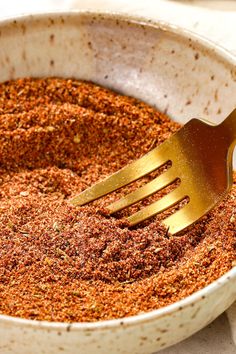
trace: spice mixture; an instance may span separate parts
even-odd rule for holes
[[[0,84],[0,313],[31,319],[55,321],[93,321],[124,317],[160,308],[183,298],[202,288],[225,273],[235,265],[236,253],[236,184],[222,203],[199,222],[177,236],[170,235],[161,223],[158,216],[133,229],[128,228],[124,221],[124,217],[170,190],[166,190],[110,218],[105,212],[103,207],[125,193],[150,180],[158,171],[125,188],[87,206],[75,207],[69,204],[68,200],[95,182],[116,171],[156,146],[178,129],[179,125],[147,105],[132,98],[122,96],[91,83],[62,79],[23,79]]]

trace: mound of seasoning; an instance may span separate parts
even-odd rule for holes
[[[168,189],[112,217],[104,214],[104,207],[125,193],[145,183],[160,172],[155,172],[121,191],[112,194],[90,205],[76,208],[69,204],[69,199],[97,181],[116,171],[133,160],[138,158],[162,142],[178,129],[179,125],[147,105],[135,99],[123,96],[89,82],[55,79],[21,79],[0,84],[0,313],[24,318],[53,321],[97,321],[124,317],[156,309],[175,302],[206,286],[236,265],[236,175],[233,190],[219,206],[186,231],[176,236],[169,235],[161,222],[161,217],[156,217],[133,229],[128,228],[124,221],[124,217],[166,193]]]

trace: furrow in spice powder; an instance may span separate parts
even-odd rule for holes
[[[126,188],[85,207],[75,208],[68,203],[69,199],[95,182],[116,171],[128,163],[146,153],[169,137],[180,126],[164,115],[136,99],[122,96],[89,82],[53,78],[55,79],[23,79],[0,84],[0,313],[24,318],[54,321],[97,321],[133,315],[165,306],[181,299],[202,288],[225,273],[235,265],[236,255],[236,185],[222,203],[199,222],[178,236],[168,235],[158,216],[133,229],[129,229],[123,218],[148,203],[143,201],[112,218],[103,213],[106,205],[120,196],[150,180],[158,171]],[[148,198],[148,202],[155,200],[170,189]]]

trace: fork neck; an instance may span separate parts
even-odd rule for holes
[[[219,126],[219,127],[224,129],[228,135],[229,139],[229,144],[233,149],[236,143],[236,109],[234,109],[230,114]]]

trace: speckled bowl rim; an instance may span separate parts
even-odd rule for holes
[[[29,327],[54,330],[75,330],[75,331],[111,329],[118,326],[127,327],[148,323],[159,318],[162,318],[196,304],[218,289],[222,287],[229,281],[236,281],[236,266],[219,278],[207,286],[200,290],[195,292],[191,295],[170,305],[144,313],[127,317],[109,320],[92,322],[74,322],[70,323],[64,322],[55,322],[35,320],[31,320],[12,316],[0,315],[0,321],[5,323],[9,322],[13,322],[19,326]],[[193,32],[164,21],[157,21],[139,16],[110,11],[99,11],[79,10],[61,11],[49,11],[45,13],[29,14],[23,14],[12,17],[5,17],[0,20],[0,27],[13,23],[14,21],[21,22],[36,20],[47,18],[57,19],[61,16],[66,17],[89,16],[104,19],[117,19],[123,21],[128,21],[134,24],[148,26],[168,32],[173,33],[185,39],[191,39],[192,41],[201,45],[232,66],[236,66],[236,56],[215,43]]]

